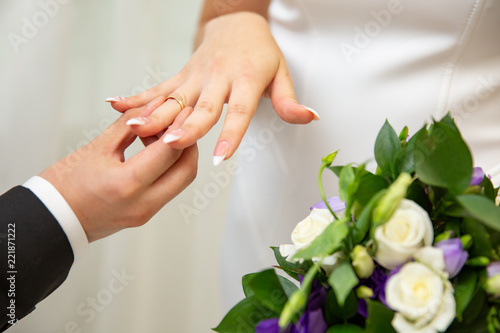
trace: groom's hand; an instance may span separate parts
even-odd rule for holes
[[[160,99],[140,108],[129,110],[92,142],[60,160],[39,174],[55,186],[71,207],[80,221],[87,235],[89,242],[105,237],[122,229],[143,225],[161,208],[191,183],[196,176],[198,153],[196,145],[181,150],[175,149],[155,137],[146,138],[144,141],[147,147],[125,162],[124,151],[137,138],[126,123],[129,118],[148,116],[165,99]]]

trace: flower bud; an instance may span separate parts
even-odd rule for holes
[[[465,235],[463,235],[460,239],[463,245],[463,247],[466,251],[467,250],[473,245],[473,240],[471,235],[467,234]]]
[[[379,225],[385,223],[393,214],[398,207],[402,199],[406,197],[407,190],[409,186],[412,182],[411,176],[407,173],[401,173],[397,179],[389,187],[387,191],[383,196],[378,204],[374,209],[373,218],[375,225]]]
[[[326,167],[329,167],[333,162],[338,152],[338,150],[331,153],[326,156],[323,157],[322,162]]]
[[[473,174],[471,180],[469,184],[471,186],[480,185],[484,178],[484,174],[485,176],[483,169],[480,167],[474,167],[473,170]]]
[[[487,274],[488,278],[490,278],[492,277],[500,274],[500,261],[493,261],[495,262],[491,262],[487,267]]]
[[[447,230],[441,233],[436,236],[435,237],[434,242],[437,243],[441,241],[444,241],[449,239],[453,237],[455,233],[453,230]]]
[[[365,299],[372,298],[374,295],[374,293],[372,289],[366,286],[361,285],[356,291],[356,294],[359,299]]]
[[[500,295],[500,275],[496,275],[492,277],[487,279],[484,285],[484,290],[489,294],[494,296],[495,297],[499,297]]]
[[[373,260],[368,253],[365,247],[361,245],[356,245],[351,253],[352,265],[358,277],[365,279],[365,278],[369,278],[372,274],[375,268]]]
[[[434,246],[435,247],[442,250],[443,252],[445,264],[445,270],[449,275],[451,279],[460,272],[464,265],[467,260],[468,254],[463,248],[463,245],[461,239],[453,238],[436,243]]]
[[[482,267],[487,266],[490,262],[489,258],[482,256],[478,257],[477,257],[467,260],[466,263],[467,265],[472,266],[477,266]]]

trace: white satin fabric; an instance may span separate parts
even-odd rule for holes
[[[320,200],[317,182],[317,174],[322,156],[334,150],[340,149],[336,163],[364,162],[373,158],[373,145],[378,132],[387,118],[398,133],[407,124],[413,134],[428,120],[441,118],[450,109],[473,152],[475,165],[483,167],[491,176],[496,185],[500,185],[500,39],[500,3],[496,1],[369,1],[279,0],[271,2],[270,21],[273,33],[285,55],[295,83],[295,88],[299,102],[316,109],[322,120],[303,126],[286,125],[276,119],[269,101],[262,102],[239,152],[241,171],[235,179],[224,238],[222,276],[226,308],[242,298],[240,283],[241,275],[274,265],[273,253],[268,247],[290,242],[290,233],[297,222],[307,215],[309,206]],[[325,179],[328,195],[335,195],[337,179],[332,176]]]

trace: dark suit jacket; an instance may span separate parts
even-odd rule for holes
[[[34,310],[36,304],[53,292],[66,279],[74,259],[70,244],[64,232],[55,218],[31,191],[21,186],[17,186],[4,194],[0,198],[0,331],[4,331],[14,323]]]

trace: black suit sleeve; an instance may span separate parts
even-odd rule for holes
[[[74,259],[70,244],[64,232],[55,218],[35,195],[28,189],[18,186],[0,196],[0,307],[0,331],[6,330],[13,323],[22,318],[34,310],[36,304],[53,292],[66,279]]]

